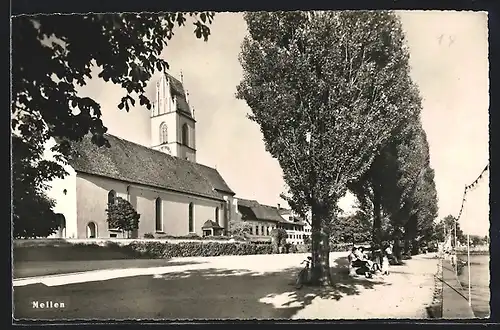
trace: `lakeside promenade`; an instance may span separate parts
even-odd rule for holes
[[[442,295],[442,319],[471,319],[476,318],[471,307],[468,302],[467,292],[464,291],[456,275],[454,268],[449,260],[443,260],[442,265],[443,270],[442,273],[443,290]]]
[[[331,253],[332,275],[335,283],[333,288],[311,288],[295,289],[294,282],[301,262],[309,254],[234,256],[183,258],[174,258],[171,266],[112,270],[98,270],[82,273],[14,280],[14,294],[15,318],[30,319],[205,319],[366,319],[391,318],[422,319],[428,318],[426,308],[432,303],[437,265],[439,260],[433,255],[420,255],[406,261],[405,265],[392,267],[390,276],[376,276],[372,279],[349,277],[347,273],[347,252]],[[33,310],[32,301],[48,297],[67,299],[64,310]]]

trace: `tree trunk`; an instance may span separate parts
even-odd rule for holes
[[[419,246],[419,242],[415,239],[412,240],[411,252],[410,250],[410,255],[415,255],[419,254],[420,250]]]
[[[329,241],[329,233],[325,231],[325,224],[328,220],[328,213],[322,206],[314,204],[312,208],[312,257],[311,280],[311,285],[318,286],[331,286],[332,282],[330,274],[329,255],[330,250]]]
[[[410,240],[409,238],[405,238],[404,243],[404,254],[408,254],[410,250]]]
[[[393,238],[393,252],[395,259],[396,263],[400,263],[402,261],[401,244],[400,240],[398,236],[397,236]]]
[[[380,194],[376,191],[374,189],[373,202],[373,208],[374,218],[372,232],[372,245],[377,246],[381,247],[381,207]]]

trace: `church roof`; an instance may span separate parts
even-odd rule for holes
[[[192,118],[192,114],[188,103],[186,98],[186,94],[182,82],[177,79],[171,75],[167,73],[166,76],[168,77],[170,84],[170,90],[172,97],[175,97],[177,104],[177,111],[187,115],[188,117]]]
[[[76,155],[70,160],[70,164],[76,171],[110,178],[127,182],[152,186],[158,188],[222,200],[224,195],[234,195],[234,193],[228,186],[217,170],[206,166],[172,156],[120,138],[109,134],[104,134],[110,146],[99,147],[93,143],[88,135],[78,142],[71,143]]]
[[[278,211],[275,207],[264,205],[254,200],[250,200],[242,199],[238,198],[238,210],[242,215],[242,220],[264,220],[278,222],[282,222],[283,220]]]
[[[218,229],[222,229],[222,227],[218,224],[215,222],[211,220],[208,220],[203,224],[202,229],[211,229],[209,228]]]
[[[264,220],[282,223],[298,225],[306,225],[302,218],[296,216],[292,216],[292,211],[289,209],[277,208],[277,207],[261,204],[257,200],[252,200],[242,199],[238,198],[238,211],[242,216],[242,220]],[[293,219],[288,219],[287,215],[289,215]]]

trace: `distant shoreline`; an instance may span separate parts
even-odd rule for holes
[[[470,255],[490,255],[489,250],[480,250],[478,251],[470,251]],[[468,254],[466,250],[464,251],[457,251],[456,255],[466,255]]]

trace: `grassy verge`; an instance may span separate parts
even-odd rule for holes
[[[101,270],[136,268],[163,267],[168,266],[179,266],[187,263],[179,262],[174,262],[163,259],[131,259],[129,260],[124,259],[120,260],[95,260],[91,262],[87,261],[54,261],[50,262],[44,261],[32,261],[18,262],[14,263],[13,272],[13,278],[16,279],[40,276],[55,275]]]

